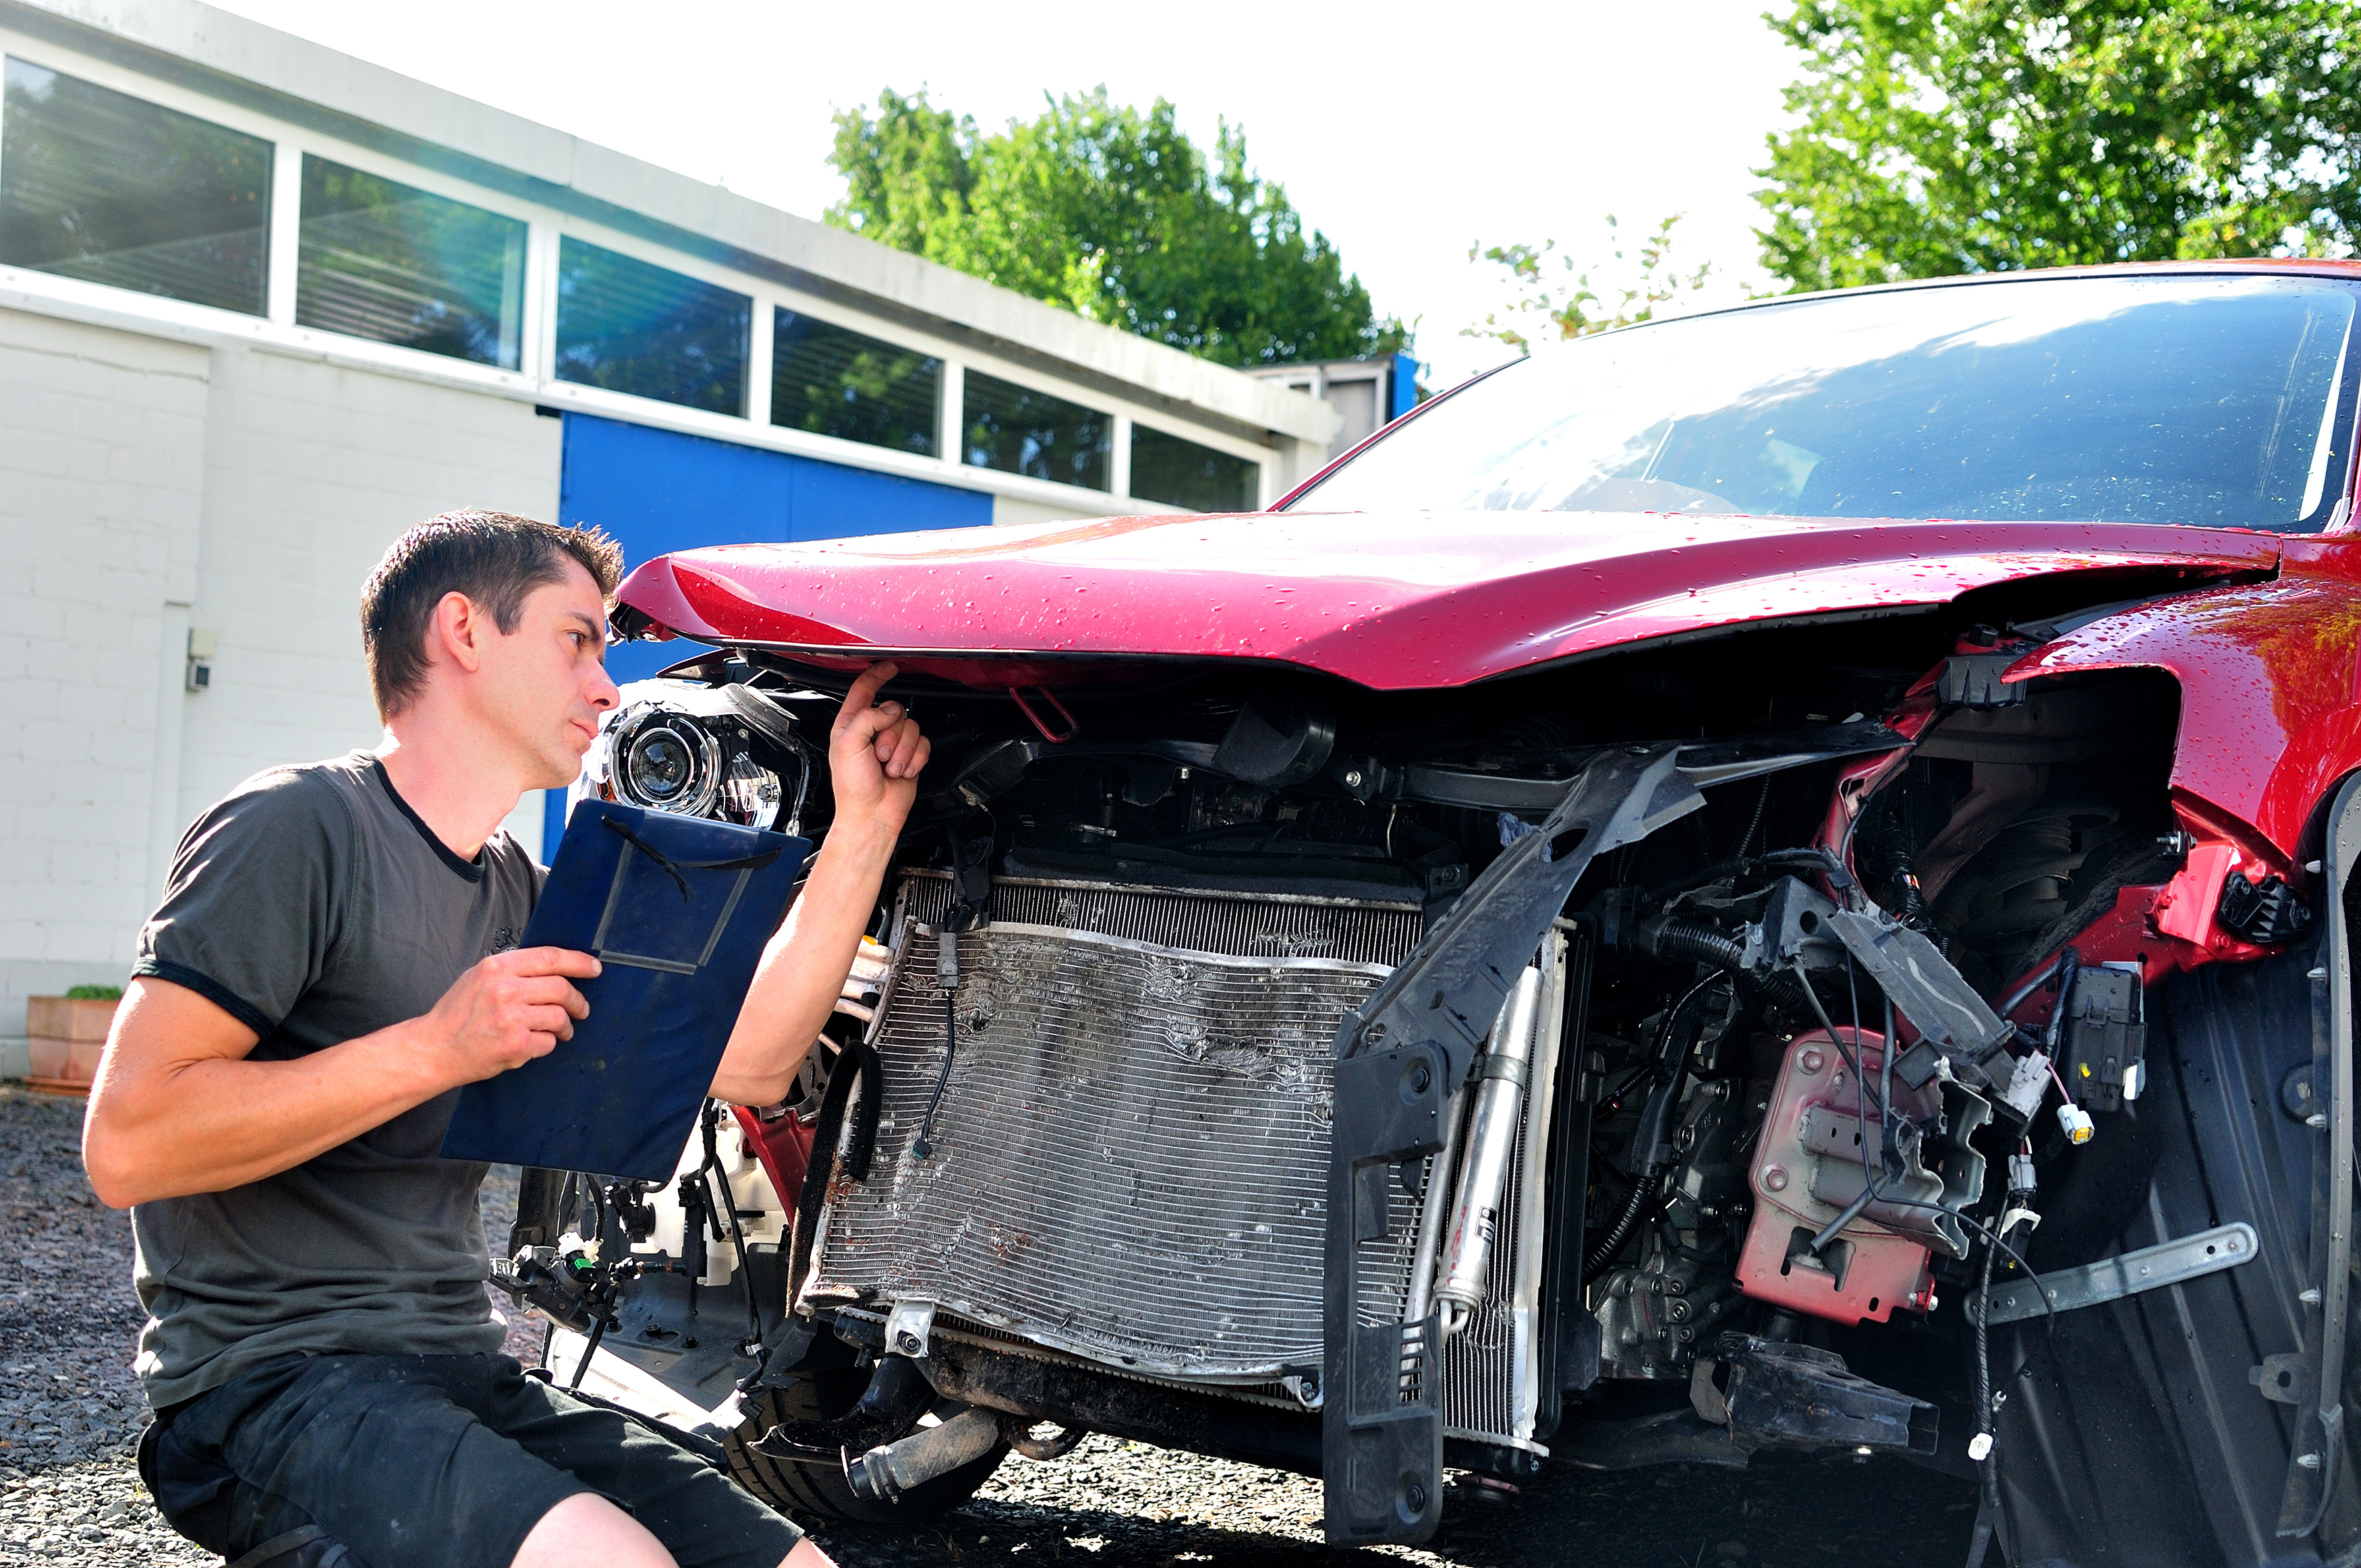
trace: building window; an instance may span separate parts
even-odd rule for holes
[[[1186,507],[1194,510],[1224,512],[1254,510],[1259,503],[1259,465],[1145,426],[1133,425],[1130,492],[1136,498]]]
[[[771,421],[774,425],[932,456],[938,449],[937,420],[942,367],[939,359],[780,308],[775,313]]]
[[[272,143],[12,58],[5,66],[5,107],[0,107],[0,263],[258,315],[264,313]]]
[[[518,368],[527,224],[308,154],[303,159],[296,307],[296,323],[510,369]]]
[[[965,461],[970,464],[1101,490],[1107,488],[1113,417],[1104,412],[969,370],[964,378]]]
[[[557,378],[728,415],[743,414],[752,313],[751,297],[567,236],[561,244],[555,326]]]

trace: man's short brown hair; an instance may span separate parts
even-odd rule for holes
[[[596,581],[602,596],[610,598],[621,576],[623,560],[620,544],[595,528],[566,528],[508,513],[467,510],[444,512],[412,528],[391,545],[363,587],[360,608],[361,629],[373,694],[381,718],[397,715],[422,690],[428,668],[424,641],[436,607],[446,595],[456,591],[489,612],[502,635],[514,633],[525,598],[536,588],[564,580],[566,561],[579,563]]]

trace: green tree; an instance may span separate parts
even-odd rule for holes
[[[2163,258],[2340,252],[2351,246],[2361,207],[2351,176],[2361,96],[2361,13],[2346,0],[1800,0],[1788,16],[1768,20],[1806,55],[1805,74],[1785,93],[1795,128],[1771,137],[1763,252],[1766,267],[1798,290],[2007,269]]]
[[[1468,259],[1492,262],[1510,270],[1513,295],[1503,310],[1488,313],[1481,323],[1463,329],[1462,335],[1496,338],[1526,354],[1535,337],[1569,339],[1651,321],[1659,307],[1703,288],[1712,270],[1708,262],[1686,273],[1671,265],[1673,232],[1682,214],[1666,216],[1639,247],[1635,275],[1628,266],[1619,233],[1611,239],[1613,269],[1623,277],[1594,285],[1591,274],[1569,253],[1558,253],[1554,239],[1539,245],[1471,246]],[[1605,219],[1611,234],[1620,229],[1616,216]]]
[[[876,107],[838,112],[832,164],[848,181],[847,197],[826,214],[831,224],[1220,363],[1236,366],[1380,354],[1402,347],[1409,334],[1398,321],[1378,318],[1358,277],[1346,274],[1332,241],[1305,225],[1279,184],[1264,180],[1248,164],[1243,130],[1224,122],[1210,158],[1178,128],[1173,105],[1160,99],[1147,112],[1110,104],[1104,88],[1051,100],[1042,115],[992,134],[916,94],[882,91]]]

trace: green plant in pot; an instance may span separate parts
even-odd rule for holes
[[[27,998],[27,1021],[30,1062],[28,1080],[34,1087],[84,1093],[94,1080],[95,1070],[122,992],[121,986],[86,984],[71,987],[61,995]]]

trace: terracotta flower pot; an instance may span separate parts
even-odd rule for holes
[[[27,1019],[30,1060],[28,1082],[37,1087],[84,1093],[90,1088],[118,1002],[112,1000],[71,999],[60,996],[38,996],[27,999]]]

